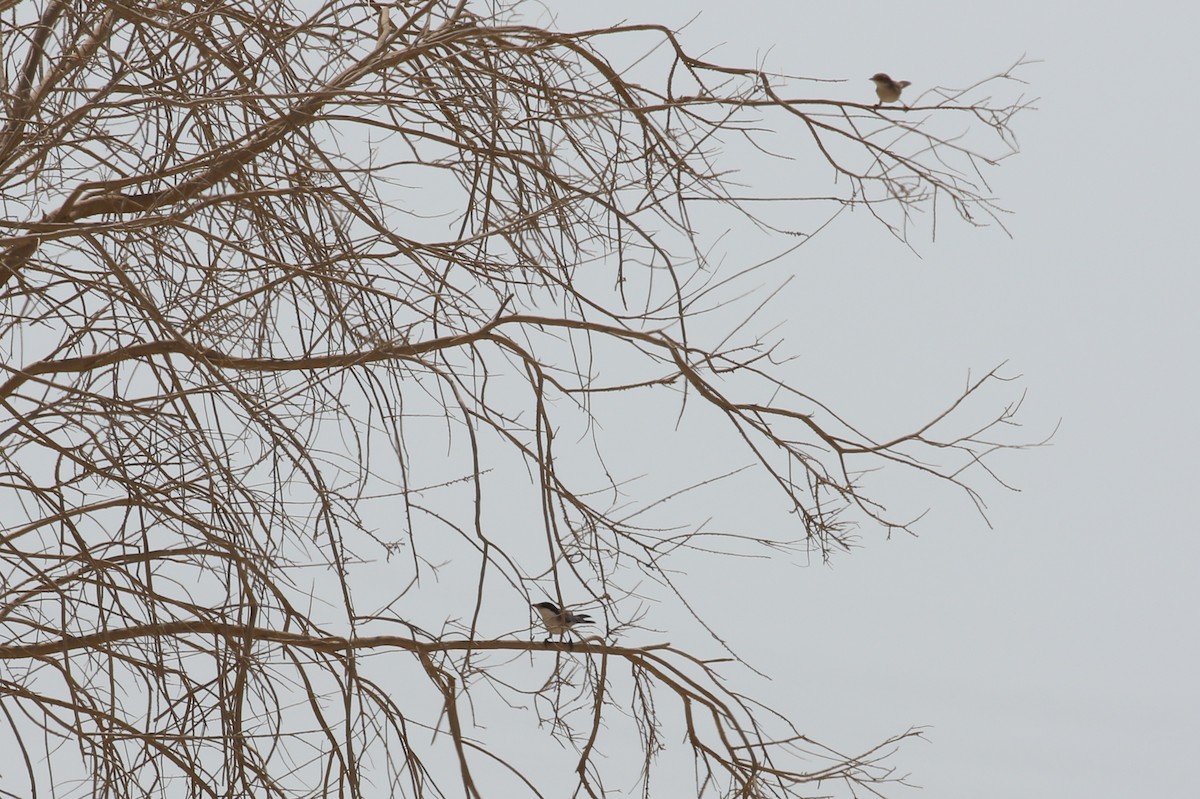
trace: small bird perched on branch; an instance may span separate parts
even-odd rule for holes
[[[561,609],[552,602],[547,601],[532,605],[539,611],[544,625],[551,635],[567,636],[575,625],[594,624],[593,620],[586,614],[577,614],[565,609]],[[552,642],[549,636],[544,643],[548,644]]]
[[[877,108],[881,103],[893,103],[899,101],[903,89],[912,84],[908,81],[894,81],[888,74],[880,72],[876,74],[869,79],[875,83],[876,92],[880,102],[876,104]]]

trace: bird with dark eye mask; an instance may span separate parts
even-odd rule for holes
[[[563,637],[568,636],[576,625],[595,624],[588,614],[577,614],[565,609],[561,609],[552,602],[547,601],[535,604],[531,607],[536,608],[541,616],[544,625],[551,636],[556,635]],[[573,643],[568,637],[566,641],[570,647]],[[549,636],[545,641],[547,645],[552,642]]]

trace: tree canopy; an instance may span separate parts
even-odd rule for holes
[[[829,558],[865,527],[891,534],[914,524],[870,489],[901,474],[976,493],[996,481],[986,457],[1019,443],[1009,432],[1018,403],[996,370],[985,373],[913,430],[881,438],[804,391],[782,367],[794,329],[760,330],[754,314],[772,292],[755,281],[764,263],[740,256],[741,236],[766,237],[785,257],[846,211],[860,209],[902,241],[941,209],[974,226],[1001,221],[984,175],[1015,148],[1009,121],[1026,106],[1012,69],[972,87],[905,94],[906,107],[837,99],[836,84],[695,58],[671,28],[644,23],[570,32],[458,2],[180,2],[137,4],[0,1],[3,119],[0,129],[0,378],[1,738],[9,751],[5,791],[72,796],[282,796],[601,795],[633,785],[646,795],[686,762],[698,796],[865,795],[899,778],[883,759],[911,730],[852,754],[827,749],[738,688],[739,659],[711,629],[711,652],[660,642],[630,646],[659,602],[686,616],[694,607],[675,575],[692,562],[794,550]],[[543,644],[527,605],[549,598],[603,620],[575,645]],[[775,523],[724,527],[748,485],[768,487],[780,504]],[[766,169],[788,175],[793,194],[761,193],[752,178]]]

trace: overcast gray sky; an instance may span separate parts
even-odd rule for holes
[[[1007,359],[1029,392],[1022,417],[1032,438],[1063,422],[1052,446],[1003,460],[1003,473],[1021,492],[988,491],[993,531],[961,503],[935,509],[918,539],[866,537],[867,548],[773,586],[757,583],[744,596],[771,603],[772,629],[735,624],[740,600],[713,603],[740,654],[773,676],[772,698],[803,730],[830,742],[863,742],[917,724],[930,724],[929,745],[909,747],[896,760],[932,798],[1194,796],[1200,663],[1200,536],[1191,497],[1197,478],[1197,265],[1194,250],[1197,103],[1191,92],[1198,10],[1187,3],[923,3],[621,2],[557,9],[563,27],[627,19],[679,25],[703,9],[683,37],[695,51],[715,46],[720,62],[755,61],[792,74],[849,80],[828,90],[871,97],[870,75],[883,69],[922,88],[965,85],[1007,67],[1024,53],[1043,62],[1023,71],[1040,110],[1016,120],[1022,151],[992,176],[1013,236],[941,224],[936,244],[916,236],[917,258],[862,215],[843,219],[791,258],[798,276],[785,300],[804,312],[798,331],[838,330],[794,362],[797,385],[819,381],[821,398],[849,402],[886,424],[894,397],[934,405],[975,372]]]
[[[954,397],[967,379],[1004,362],[1029,393],[1021,416],[1027,440],[1042,438],[1062,422],[1051,446],[998,458],[1001,475],[1020,492],[987,489],[991,530],[961,496],[930,495],[934,508],[915,538],[863,530],[863,549],[797,570],[761,561],[734,561],[690,577],[720,588],[693,594],[698,610],[746,661],[772,678],[744,690],[793,720],[804,734],[847,750],[875,743],[912,725],[929,725],[928,744],[906,746],[892,762],[933,798],[1194,796],[1200,662],[1200,533],[1191,504],[1200,434],[1193,410],[1197,386],[1196,257],[1192,253],[1198,107],[1191,89],[1198,12],[1185,2],[1140,4],[795,2],[772,0],[616,0],[552,3],[561,28],[602,26],[623,20],[681,26],[688,49],[722,62],[847,82],[818,85],[838,98],[874,100],[868,77],[879,70],[910,81],[914,93],[935,85],[964,86],[1005,69],[1024,55],[1043,61],[1020,72],[1039,109],[1014,121],[1023,151],[989,176],[1013,234],[939,221],[938,241],[915,232],[910,251],[864,213],[849,213],[772,269],[795,277],[765,313],[787,323],[790,381],[875,431],[904,430]],[[664,608],[649,607],[645,623],[682,648]],[[743,268],[780,249],[735,252]],[[424,604],[454,586],[423,586]],[[505,622],[509,636],[525,622],[506,611]],[[822,193],[818,184],[794,193]]]

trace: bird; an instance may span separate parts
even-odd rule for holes
[[[575,625],[594,624],[593,620],[586,614],[577,614],[565,609],[561,609],[552,602],[546,601],[531,605],[540,613],[543,623],[550,635],[567,636]],[[549,636],[545,641],[547,645],[552,642]],[[572,643],[568,638],[568,644]]]
[[[912,84],[908,81],[895,81],[890,76],[885,73],[879,72],[869,79],[875,83],[876,92],[880,102],[876,104],[876,108],[882,103],[893,103],[899,101],[903,89]]]

